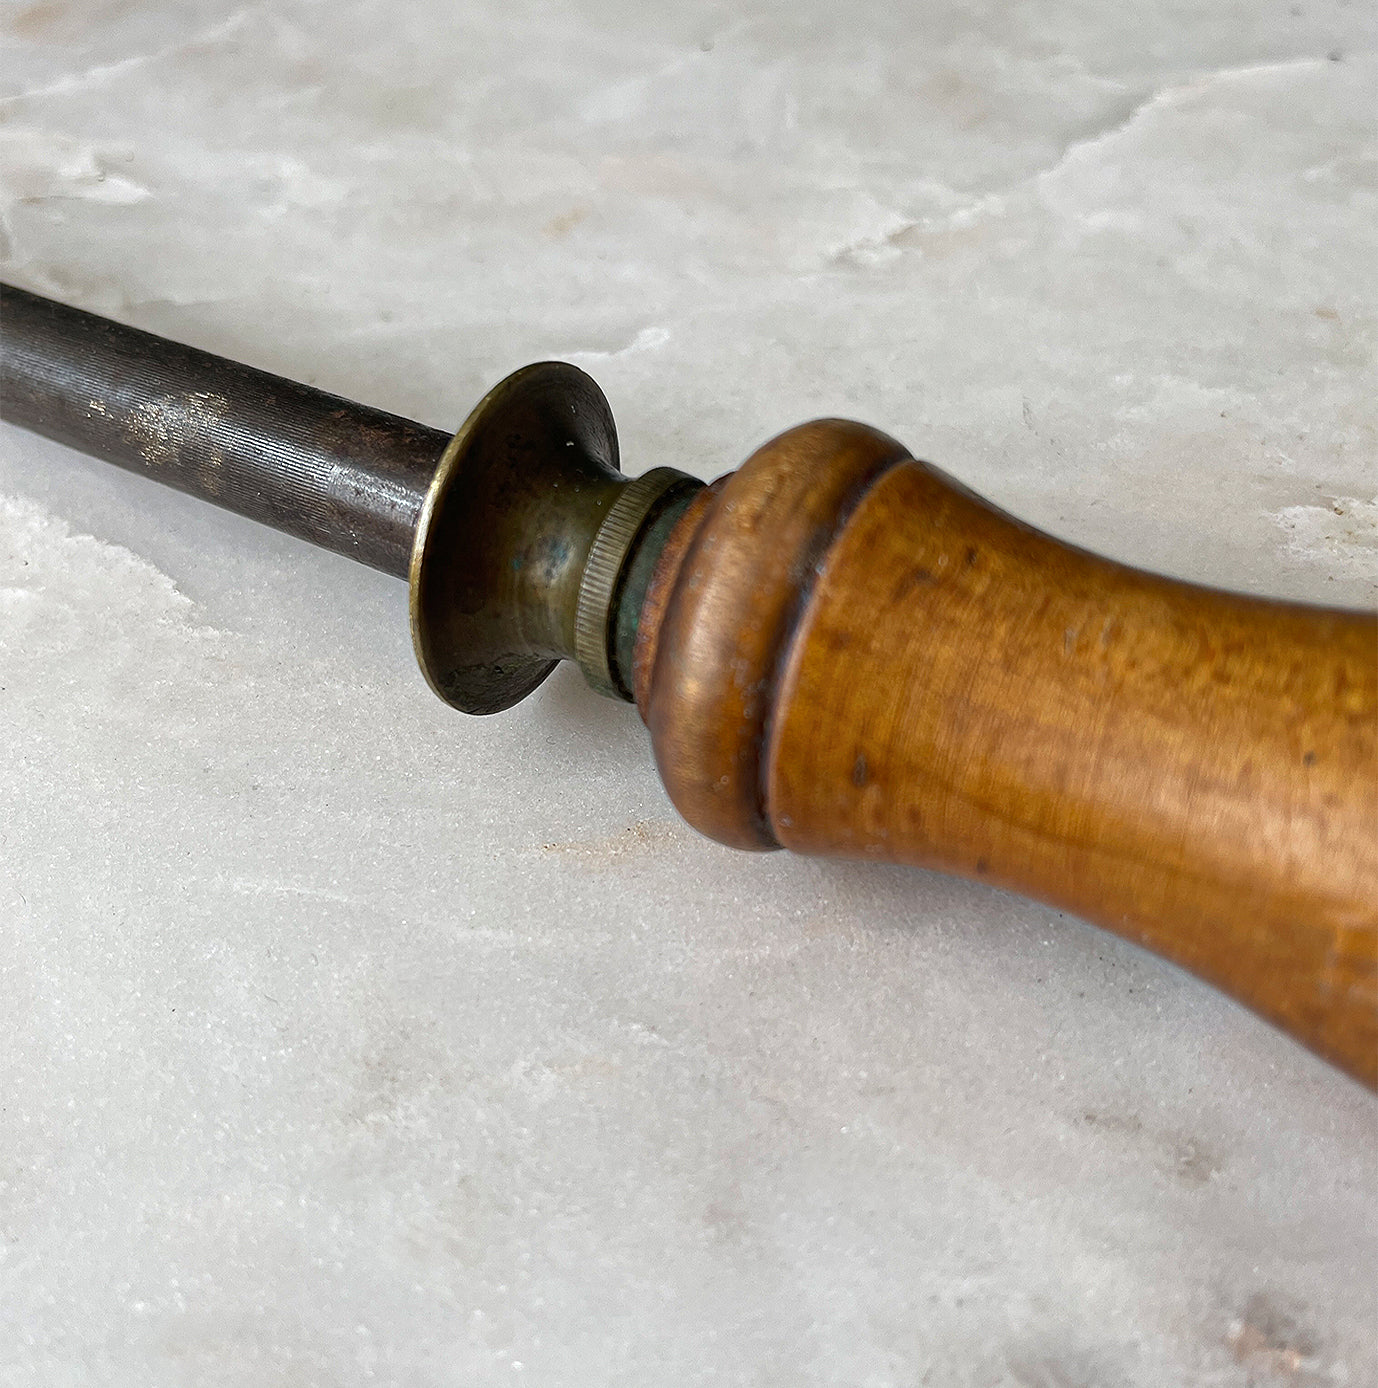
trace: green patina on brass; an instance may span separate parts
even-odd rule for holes
[[[668,467],[629,481],[621,476],[615,427],[605,397],[590,377],[569,364],[548,361],[520,369],[489,392],[448,446],[435,473],[418,521],[410,571],[412,635],[418,661],[433,690],[466,713],[495,713],[516,703],[539,684],[561,658],[577,660],[594,689],[614,697],[630,698],[630,649],[624,635],[630,605],[638,612],[655,556],[667,533],[663,513],[702,484]]]

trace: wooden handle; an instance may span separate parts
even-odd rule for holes
[[[666,547],[643,609],[636,655],[637,698],[670,797],[693,826],[729,845],[908,862],[986,880],[1059,906],[1154,950],[1217,985],[1373,1087],[1378,1084],[1378,621],[1374,616],[1239,596],[1152,576],[1075,549],[1014,520],[874,431],[845,421],[818,421],[783,434],[698,498]]]

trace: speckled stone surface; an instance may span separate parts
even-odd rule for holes
[[[940,1385],[1041,1388],[1378,1383],[1378,1103],[1281,1036],[1185,975],[1069,917],[989,889],[916,872],[730,854],[678,824],[653,774],[639,721],[564,670],[515,712],[468,722],[434,700],[411,665],[401,584],[8,428],[0,432],[0,1373],[5,1385]],[[716,476],[781,427],[826,412],[872,421],[1019,515],[1115,557],[1219,585],[1357,605],[1378,601],[1378,12],[1373,3],[991,4],[268,0],[250,5],[52,0],[0,8],[8,49],[0,107],[0,253],[13,282],[441,426],[455,426],[486,385],[524,361],[557,355],[596,374],[618,413],[628,471],[664,464]]]

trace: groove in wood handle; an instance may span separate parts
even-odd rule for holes
[[[694,827],[735,846],[900,861],[990,881],[1072,911],[1197,972],[1367,1083],[1378,1088],[1378,617],[1214,591],[1143,573],[1066,545],[1014,520],[869,428],[822,420],[785,433],[699,499],[672,538],[647,598],[637,650],[637,696],[670,797]]]

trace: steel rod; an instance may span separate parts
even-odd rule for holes
[[[445,433],[5,285],[0,287],[0,418],[399,577],[406,578],[415,530],[430,480],[450,437]]]

